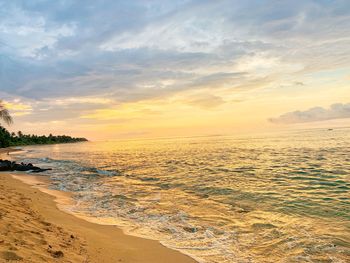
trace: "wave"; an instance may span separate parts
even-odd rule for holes
[[[350,137],[348,133],[337,141],[321,137],[305,146],[304,136],[282,138],[278,141],[267,138],[247,141],[227,140],[218,143],[216,139],[189,144],[185,141],[134,143],[115,142],[90,144],[86,147],[79,145],[34,147],[28,150],[36,149],[21,157],[35,164],[55,168],[45,174],[51,178],[52,188],[71,192],[76,204],[69,208],[69,212],[87,215],[96,223],[115,224],[129,234],[159,240],[166,246],[180,251],[204,262],[241,262],[308,261],[327,261],[331,258],[340,262],[349,254],[349,244],[338,244],[348,233],[349,212],[348,191],[350,184],[349,180],[348,151]],[[337,145],[337,151],[325,151]]]

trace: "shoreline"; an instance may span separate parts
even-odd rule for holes
[[[107,262],[122,262],[187,263],[195,263],[196,261],[188,256],[164,246],[158,241],[127,235],[116,226],[95,224],[60,210],[54,196],[59,193],[64,197],[65,192],[52,193],[44,188],[42,180],[38,180],[35,175],[27,178],[34,181],[32,185],[24,182],[19,177],[26,178],[20,173],[6,173],[0,173],[0,222],[0,260],[17,260],[22,259],[26,262]],[[39,189],[41,184],[43,189]]]
[[[5,148],[0,148],[0,159],[4,157],[2,156],[6,155],[4,154],[8,155],[13,152],[21,151],[21,149],[17,149],[12,147],[9,147]]]

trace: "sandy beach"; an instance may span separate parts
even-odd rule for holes
[[[126,235],[117,227],[94,224],[61,211],[57,208],[54,197],[16,179],[9,173],[0,173],[0,262],[18,261],[25,262],[156,262],[177,262],[196,262],[190,258],[178,252],[162,246],[159,242]]]

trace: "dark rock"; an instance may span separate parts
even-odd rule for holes
[[[60,258],[64,256],[64,253],[61,251],[52,251],[50,252],[53,257],[56,258]]]
[[[44,169],[38,168],[40,169],[32,170],[30,171],[33,173],[38,173],[46,171],[53,170],[51,168],[45,169]]]
[[[52,170],[51,168],[47,169],[43,169],[39,167],[34,166],[31,163],[27,164],[22,163],[20,164],[6,160],[1,160],[0,158],[0,171],[30,171],[34,173],[36,173],[43,172],[48,170]]]

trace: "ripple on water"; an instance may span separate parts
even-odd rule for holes
[[[348,151],[350,144],[350,130],[335,130],[331,133],[318,130],[268,136],[245,138],[222,137],[135,141],[28,147],[28,152],[17,155],[19,159],[55,169],[47,174],[52,180],[52,187],[73,193],[76,204],[71,211],[117,224],[130,233],[161,240],[163,244],[183,251],[206,262],[347,262],[350,257],[349,230],[350,223],[349,180],[350,169]]]

